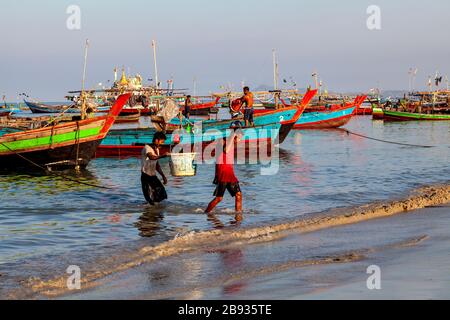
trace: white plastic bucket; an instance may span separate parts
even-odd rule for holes
[[[194,162],[197,153],[172,153],[171,156],[170,163],[171,175],[175,177],[185,177],[196,176],[197,166]]]

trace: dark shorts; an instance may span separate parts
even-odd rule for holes
[[[191,107],[187,107],[187,105],[184,110],[183,115],[187,118],[189,118],[191,110]]]
[[[159,179],[155,176],[150,176],[142,172],[141,179],[142,189],[144,196],[146,200],[149,204],[153,205],[167,199],[167,194],[164,186]]]
[[[226,190],[229,190],[228,191],[232,197],[235,197],[238,193],[242,192],[241,191],[239,183],[218,183],[215,191],[214,194],[215,197],[223,197],[225,193]]]
[[[251,122],[254,122],[254,109],[245,109],[244,112],[244,120]]]

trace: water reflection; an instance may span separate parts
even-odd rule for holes
[[[152,207],[148,207],[144,212],[138,219],[139,220],[135,223],[135,227],[139,230],[139,236],[147,238],[154,237],[161,228],[161,224],[164,219],[163,209],[156,209]]]
[[[0,173],[0,191],[5,192],[11,191],[15,192],[17,189],[21,189],[34,192],[38,195],[53,195],[58,192],[81,191],[87,191],[95,189],[102,186],[102,182],[94,174],[87,170],[84,170],[80,172],[70,170],[54,174],[47,174],[39,171],[13,172],[4,172]]]

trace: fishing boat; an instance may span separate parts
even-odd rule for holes
[[[356,109],[355,114],[355,115],[362,116],[369,116],[373,114],[373,106],[371,102],[365,103],[366,100]]]
[[[284,142],[289,133],[294,127],[295,123],[302,117],[306,108],[312,99],[314,98],[318,91],[316,90],[311,90],[306,93],[301,101],[298,105],[289,105],[285,103],[283,107],[278,109],[254,109],[254,125],[257,126],[280,122],[281,124],[279,140],[280,144]],[[226,120],[206,120],[198,121],[202,126],[203,130],[210,129],[216,129],[220,130],[229,128],[230,124],[236,121],[236,119],[230,119]],[[180,121],[177,117],[167,124],[160,124],[162,129],[174,130],[181,127],[185,128],[189,126],[191,127],[196,124],[187,119]],[[239,121],[243,124],[242,116]]]
[[[119,158],[140,156],[145,145],[152,143],[154,135],[156,131],[141,129],[129,129],[127,130],[116,130],[106,137],[97,150],[96,157],[119,157]],[[179,133],[177,131],[168,133],[166,142],[162,147],[162,152],[170,152],[176,145],[178,149],[185,148],[192,150],[204,151],[207,147],[221,139],[228,138],[233,131],[228,129],[224,130],[212,130],[197,134],[184,131]],[[263,144],[266,148],[273,146],[279,136],[281,126],[280,122],[267,125],[243,128],[240,128],[242,136],[238,145],[244,147],[248,151],[253,149],[258,150]],[[134,136],[129,133],[134,132]]]
[[[300,105],[292,106],[287,106],[278,110],[255,110],[254,127],[244,128],[242,120],[233,119],[221,120],[206,120],[193,123],[186,119],[182,119],[181,123],[179,119],[173,119],[170,123],[165,124],[162,119],[158,125],[158,129],[167,132],[168,138],[166,149],[177,142],[178,138],[171,134],[177,130],[181,130],[187,133],[184,138],[185,143],[194,145],[201,143],[204,147],[218,139],[223,137],[229,130],[233,126],[238,122],[244,133],[253,133],[253,136],[249,134],[249,139],[244,139],[243,143],[258,142],[266,140],[270,137],[271,143],[275,141],[279,144],[283,143],[289,133],[295,124],[302,115],[307,105],[317,93],[317,90],[310,90],[304,97]],[[122,157],[139,156],[145,143],[151,143],[154,135],[157,131],[155,128],[142,128],[138,129],[119,129],[111,130],[97,150],[96,157]],[[180,142],[183,143],[183,137]]]
[[[212,112],[214,107],[218,104],[221,98],[219,97],[215,97],[217,98],[213,101],[206,102],[204,103],[200,103],[194,104],[191,106],[190,113],[192,115],[200,116],[201,115],[208,115]],[[183,113],[185,108],[185,107],[184,104],[180,109]]]
[[[139,122],[141,114],[139,113],[135,113],[137,114],[123,115],[119,115],[116,120],[115,122],[116,124],[125,123],[130,123]]]
[[[419,113],[407,112],[391,110],[383,110],[383,117],[384,121],[450,121],[450,114],[429,114]]]
[[[125,103],[129,98],[130,94],[126,94],[119,97],[109,113],[106,115],[82,120],[66,122],[51,125],[38,129],[11,132],[11,128],[0,128],[0,168],[8,170],[12,170],[22,168],[35,168],[39,167],[54,170],[76,168],[85,168],[95,154],[97,148],[108,133]]]
[[[375,120],[383,120],[384,118],[384,113],[383,108],[379,107],[375,107],[373,108],[372,119]]]
[[[13,112],[7,111],[0,111],[0,117],[9,117],[12,113]]]
[[[12,116],[0,117],[0,127],[19,128],[22,130],[29,130],[42,128],[51,124],[55,124],[64,122],[73,121],[73,116],[67,115],[57,117],[47,116],[40,116],[30,117],[16,116],[10,115]]]
[[[71,105],[73,106],[61,105],[56,105],[54,106],[36,102],[32,102],[24,100],[25,103],[32,112],[33,113],[40,114],[61,113],[80,113],[80,111],[77,106]]]
[[[320,111],[306,111],[298,121],[294,124],[294,129],[329,129],[338,128],[347,124],[355,114],[355,110],[361,105],[366,98],[366,96],[358,96],[353,102],[342,105],[335,105],[328,107],[330,108],[325,107]]]

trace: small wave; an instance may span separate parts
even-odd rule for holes
[[[145,247],[136,252],[121,257],[120,262],[117,257],[98,263],[97,267],[102,265],[102,270],[83,274],[83,288],[87,289],[97,286],[100,280],[110,275],[136,267],[145,263],[149,263],[165,257],[201,250],[209,250],[219,247],[224,248],[262,242],[269,242],[286,236],[289,232],[306,233],[339,226],[353,224],[373,219],[391,216],[418,209],[450,203],[450,185],[442,185],[422,188],[415,191],[407,198],[385,203],[370,204],[352,209],[343,209],[333,212],[328,212],[301,219],[293,220],[278,224],[241,228],[228,228],[217,230],[194,232],[181,232],[174,239],[158,245]],[[49,297],[59,296],[67,292],[65,275],[51,280],[31,279],[27,284],[31,296],[42,295]],[[427,238],[424,236],[413,241],[402,244],[404,246],[413,245]]]

